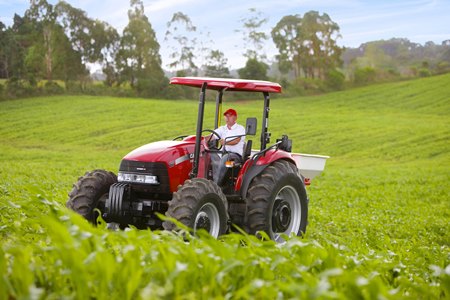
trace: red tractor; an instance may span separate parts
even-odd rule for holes
[[[201,88],[196,135],[180,136],[173,140],[154,142],[140,147],[126,155],[121,162],[118,175],[104,170],[95,170],[80,177],[70,193],[67,206],[95,224],[100,210],[104,221],[122,228],[131,225],[141,228],[175,230],[175,224],[169,221],[161,221],[155,213],[160,213],[177,220],[195,231],[203,229],[215,237],[226,233],[235,224],[252,235],[264,230],[272,239],[280,242],[284,241],[283,234],[292,234],[300,235],[306,231],[308,211],[308,199],[305,187],[310,179],[323,171],[326,157],[291,153],[292,141],[285,135],[270,145],[270,134],[268,130],[269,107],[270,101],[269,93],[281,93],[280,84],[264,81],[212,78],[174,77],[169,83]],[[217,135],[213,128],[219,128],[223,94],[227,91],[262,92],[264,100],[259,150],[252,150],[252,141],[247,138],[256,134],[257,118],[248,118],[245,126],[247,139],[241,162],[227,162],[227,174],[219,187],[212,179],[211,154],[218,152],[225,153],[226,147],[220,148],[202,135]],[[203,122],[206,89],[216,90],[215,122],[211,129],[203,129]],[[298,167],[304,160],[304,168]]]

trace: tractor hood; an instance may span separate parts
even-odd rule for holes
[[[119,172],[135,174],[145,174],[157,177],[157,189],[159,194],[165,194],[170,200],[171,194],[176,191],[178,186],[188,179],[192,168],[192,162],[195,145],[195,136],[190,136],[181,141],[161,141],[147,144],[136,149],[125,156],[122,161],[120,167]],[[145,187],[147,190],[151,187]]]
[[[184,156],[188,161],[190,158],[190,154],[193,153],[195,144],[195,136],[185,138],[185,139],[181,141],[160,141],[147,144],[140,147],[134,150],[128,154],[123,158],[124,160],[144,162],[162,162],[166,163],[169,167],[181,162],[180,161],[179,158]]]

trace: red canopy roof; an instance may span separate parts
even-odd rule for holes
[[[204,82],[207,82],[207,89],[211,89],[218,90],[225,89],[229,91],[237,91],[258,92],[262,92],[281,93],[281,86],[277,83],[267,81],[253,80],[240,79],[226,78],[218,78],[196,77],[174,77],[170,79],[170,84],[187,85],[187,86],[198,87],[200,88]]]

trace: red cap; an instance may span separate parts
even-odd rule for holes
[[[224,116],[228,114],[233,116],[237,116],[237,114],[236,110],[235,110],[231,108],[227,110],[226,110],[223,115],[224,115]]]

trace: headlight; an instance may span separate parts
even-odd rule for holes
[[[144,182],[150,184],[159,184],[159,182],[157,176],[145,175],[145,177]]]
[[[118,182],[132,182],[136,183],[155,184],[159,184],[159,182],[157,176],[141,174],[136,174],[119,172],[118,175]]]

